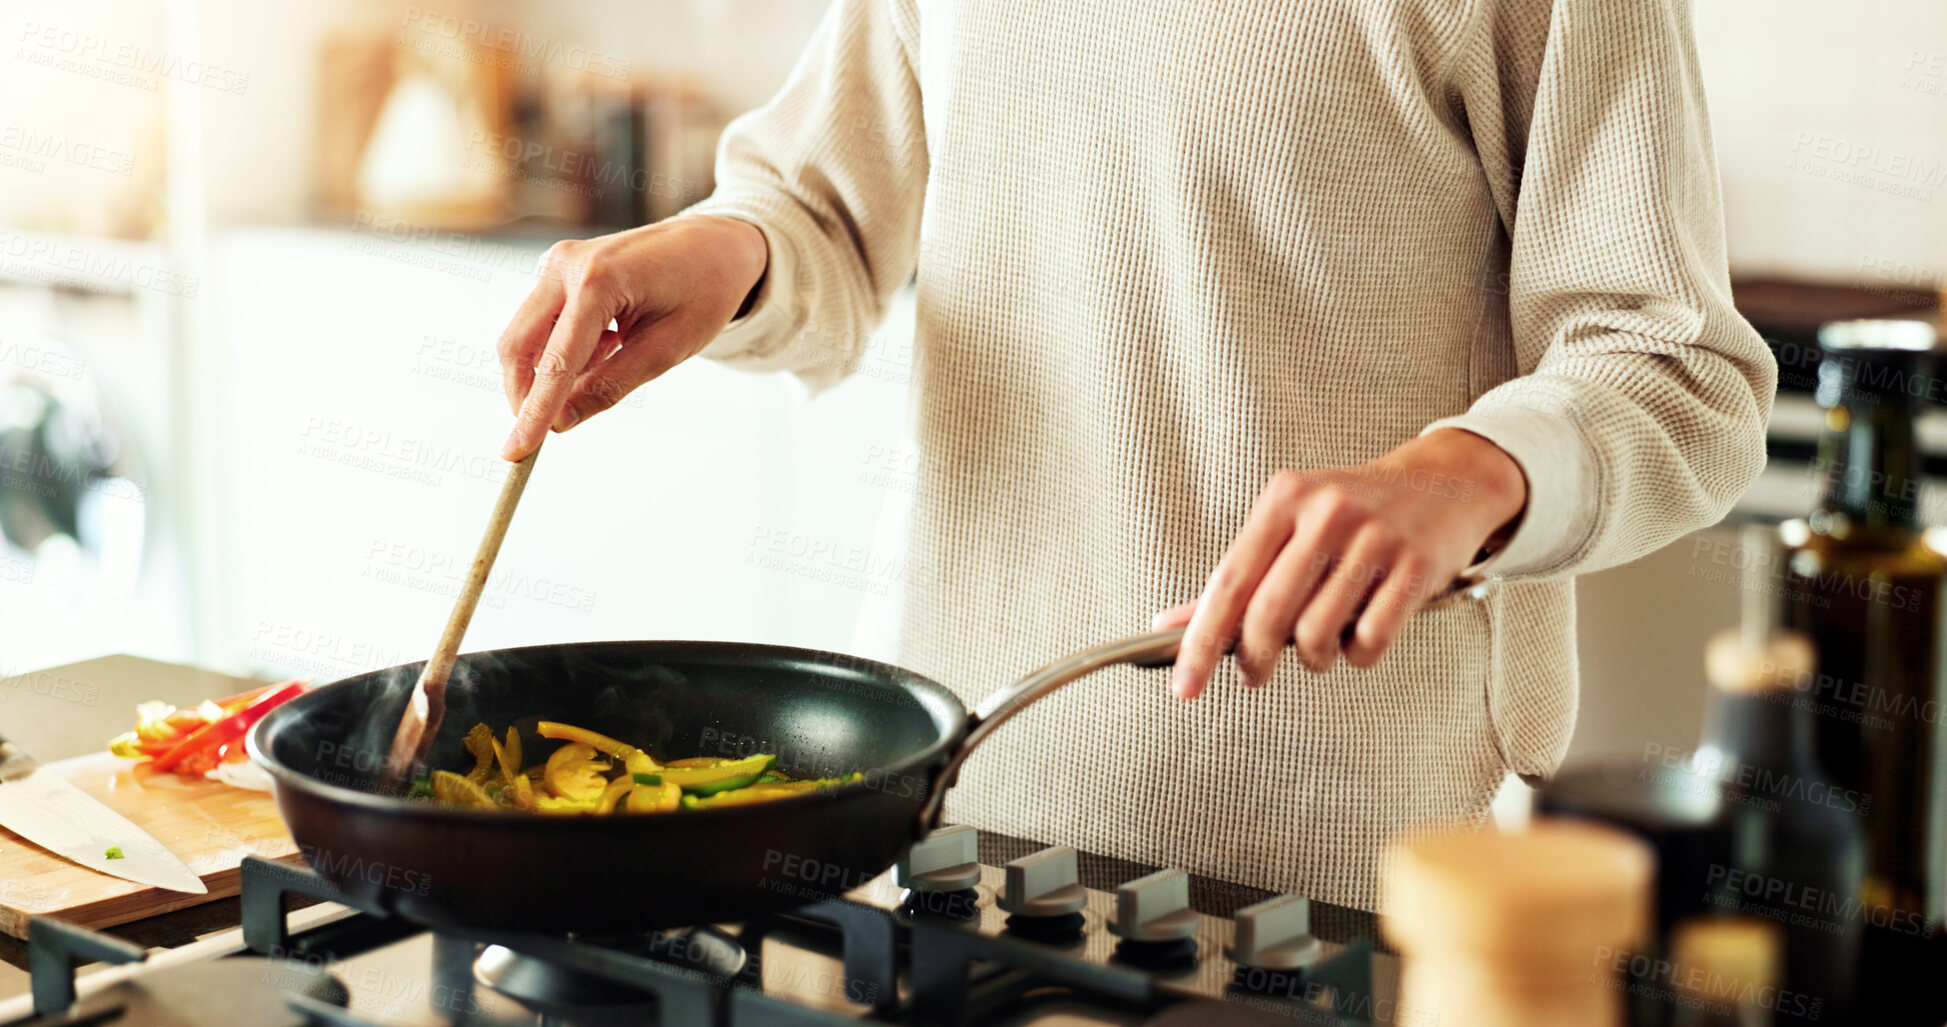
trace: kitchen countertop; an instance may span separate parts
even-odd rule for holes
[[[101,751],[109,739],[134,727],[136,704],[153,699],[184,707],[247,690],[266,682],[129,655],[113,655],[0,678],[0,733],[45,763]],[[174,948],[237,925],[239,900],[232,897],[107,929],[107,933],[149,948]],[[0,1000],[28,992],[27,945],[19,939],[0,935]]]
[[[135,704],[152,699],[184,706],[246,690],[265,682],[133,656],[112,656],[0,678],[0,732],[45,762],[98,752],[108,739],[132,727]],[[232,897],[105,929],[106,933],[152,950],[177,948],[235,930],[239,920],[239,899]],[[1210,916],[1229,917],[1237,908],[1271,897],[1272,892],[1200,878],[1193,882],[1191,905]],[[1331,940],[1376,936],[1376,918],[1364,911],[1315,904],[1316,932]],[[1085,854],[1080,867],[1083,885],[1105,891],[1156,869],[1127,861]],[[0,1003],[28,992],[27,945],[18,939],[0,936]],[[999,865],[1042,848],[1041,843],[983,832],[979,857],[984,864]],[[82,975],[102,968],[97,964],[81,968]],[[293,898],[293,909],[312,904]]]
[[[111,655],[90,660],[0,677],[0,733],[44,763],[100,751],[109,739],[134,727],[136,704],[156,699],[182,707],[248,690],[267,682],[129,655]]]

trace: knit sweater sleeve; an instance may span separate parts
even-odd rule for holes
[[[1722,517],[1764,465],[1764,434],[1777,372],[1769,350],[1731,304],[1716,170],[1689,12],[1690,0],[1483,0],[1470,37],[1452,62],[1452,90],[1493,192],[1510,250],[1507,301],[1518,376],[1484,392],[1463,415],[1437,421],[1425,430],[1456,426],[1482,435],[1510,453],[1528,477],[1528,506],[1512,539],[1480,570],[1501,578],[1554,578],[1623,563]]]
[[[743,219],[759,226],[767,241],[770,262],[752,307],[706,348],[703,355],[753,371],[793,371],[814,390],[832,385],[854,369],[892,294],[914,271],[928,159],[916,66],[917,16],[912,0],[837,0],[829,9],[781,90],[769,103],[733,121],[719,143],[714,194],[685,212]]]

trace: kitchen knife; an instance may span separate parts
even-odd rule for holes
[[[197,894],[208,892],[198,875],[159,840],[53,771],[49,770],[13,743],[0,737],[0,826],[58,855],[99,872],[154,887]],[[121,858],[108,858],[110,848],[120,849]]]

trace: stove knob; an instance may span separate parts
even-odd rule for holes
[[[1254,904],[1235,912],[1233,943],[1225,952],[1233,962],[1241,966],[1271,970],[1291,970],[1310,965],[1318,960],[1322,952],[1321,942],[1309,932],[1309,899],[1292,895],[1284,895]]]
[[[997,904],[1006,912],[1025,917],[1056,917],[1078,912],[1086,905],[1087,893],[1078,883],[1078,851],[1069,846],[1054,846],[1013,861],[1005,865],[1006,882]]]
[[[1110,925],[1111,932],[1127,941],[1142,942],[1161,942],[1188,938],[1196,934],[1199,926],[1199,915],[1189,907],[1188,874],[1179,870],[1163,870],[1117,887],[1116,914]]]
[[[981,869],[977,857],[978,832],[969,825],[954,825],[933,831],[913,845],[905,856],[895,864],[894,879],[898,886],[917,892],[953,892],[970,888],[979,882]]]

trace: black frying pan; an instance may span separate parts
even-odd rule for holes
[[[917,837],[939,824],[941,798],[965,758],[999,723],[1051,691],[1102,667],[1126,663],[1152,665],[1173,660],[1181,630],[1128,639],[1069,657],[992,696],[970,715],[942,685],[897,667],[828,652],[721,642],[605,642],[520,648],[462,655],[427,765],[461,771],[473,765],[461,739],[475,722],[521,728],[529,765],[560,743],[535,741],[537,720],[565,721],[641,746],[658,759],[776,753],[785,772],[826,776],[862,771],[863,782],[762,804],[654,815],[562,816],[453,807],[377,793],[381,765],[419,664],[364,674],[316,689],[274,710],[250,733],[249,752],[270,774],[282,816],[313,869],[357,898],[426,922],[528,930],[623,931],[740,920],[762,912],[797,907],[857,886],[886,870]]]

